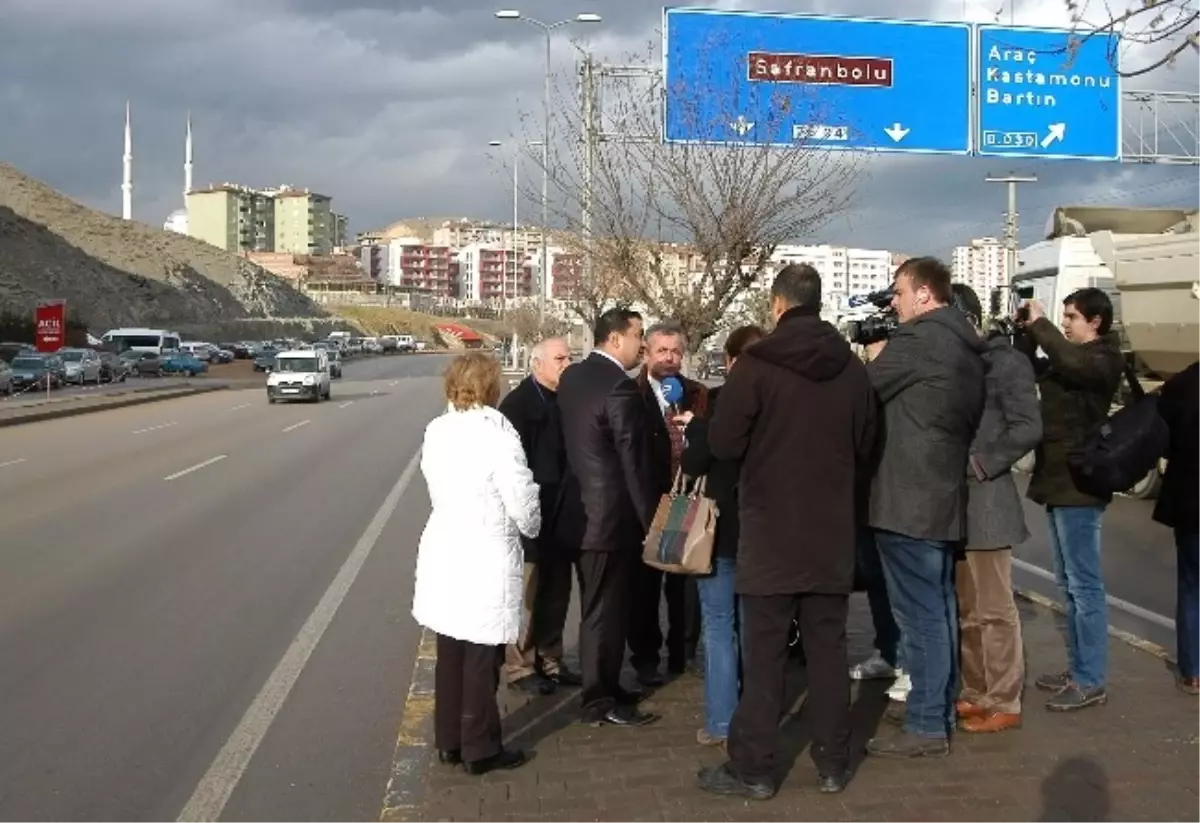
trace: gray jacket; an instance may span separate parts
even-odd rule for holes
[[[878,467],[872,482],[869,509],[869,526],[917,539],[956,542],[966,539],[967,480],[964,469],[968,462],[968,451],[984,409],[985,365],[980,355],[985,345],[963,313],[947,305],[903,323],[878,357],[868,364],[869,376],[884,408],[883,443]]]
[[[971,460],[967,470],[969,494],[967,530],[967,548],[982,550],[1011,547],[1029,539],[1022,503],[1010,470],[1017,460],[1035,448],[1042,438],[1041,414],[1033,370],[1027,358],[1012,347],[1006,337],[994,337],[987,341],[983,357],[987,365],[985,406],[983,416],[970,450]]]

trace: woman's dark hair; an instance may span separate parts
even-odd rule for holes
[[[731,358],[738,358],[745,348],[766,336],[766,332],[760,327],[756,325],[747,325],[738,328],[731,332],[726,340],[724,348],[726,355]]]

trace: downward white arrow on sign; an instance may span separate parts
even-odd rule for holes
[[[891,127],[884,130],[887,135],[895,142],[900,142],[911,130],[903,127],[900,123],[896,122]]]
[[[1040,142],[1041,148],[1046,148],[1056,141],[1062,141],[1065,137],[1066,123],[1055,123],[1049,125],[1047,134]]]

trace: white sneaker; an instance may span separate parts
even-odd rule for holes
[[[901,702],[905,702],[912,687],[911,677],[900,669],[895,670],[896,678],[894,684],[888,689],[887,693],[890,699]]]
[[[849,669],[849,675],[852,680],[890,679],[896,676],[896,670],[883,659],[879,653],[875,652],[871,657],[856,664]]]

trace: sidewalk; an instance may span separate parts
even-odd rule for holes
[[[658,691],[644,705],[664,715],[657,725],[641,729],[595,728],[574,723],[578,690],[564,691],[548,698],[522,699],[504,689],[506,741],[537,753],[533,762],[518,770],[475,778],[436,763],[427,766],[417,820],[791,821],[810,820],[1197,820],[1198,812],[1197,700],[1177,690],[1163,660],[1110,638],[1109,704],[1077,714],[1057,715],[1043,710],[1044,695],[1028,686],[1023,729],[996,735],[956,735],[949,759],[916,762],[862,759],[848,791],[835,797],[818,794],[802,713],[787,717],[783,734],[788,759],[795,760],[776,798],[766,803],[711,796],[694,787],[697,768],[722,762],[723,752],[703,749],[694,743],[703,705],[702,680],[686,675]],[[1045,608],[1020,600],[1030,685],[1035,674],[1063,669],[1064,656],[1060,616]],[[885,706],[884,682],[858,685],[853,692],[854,740],[858,752],[876,729]],[[870,653],[870,623],[864,600],[853,598],[850,625],[851,659],[858,660]],[[789,672],[789,694],[801,705],[805,676],[798,665]]]

